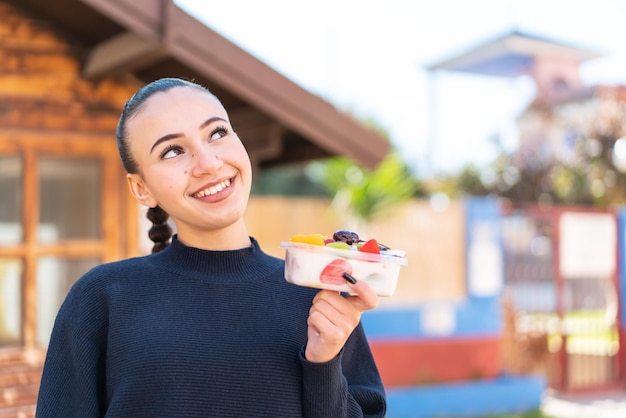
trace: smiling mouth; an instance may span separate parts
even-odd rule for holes
[[[230,186],[231,182],[231,179],[227,179],[206,189],[205,189],[193,194],[192,196],[196,198],[202,198],[208,196],[214,195],[220,192]]]

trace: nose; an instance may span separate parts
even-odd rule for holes
[[[209,146],[205,146],[194,150],[191,155],[192,173],[193,176],[200,177],[204,175],[216,173],[223,164],[223,162],[217,154]]]

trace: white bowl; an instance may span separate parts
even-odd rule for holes
[[[350,249],[341,249],[332,247],[293,242],[282,242],[280,246],[286,249],[285,266],[285,279],[294,284],[303,286],[348,292],[352,291],[343,276],[344,271],[361,281],[365,281],[379,296],[390,296],[394,294],[401,265],[405,267],[408,263],[406,258],[393,255],[374,254]]]

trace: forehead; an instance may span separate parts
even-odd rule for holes
[[[221,106],[216,97],[208,91],[198,87],[188,86],[177,86],[154,94],[145,101],[142,107],[145,109],[153,107],[157,107],[163,105],[168,105],[186,103],[193,105],[199,103],[204,103]]]
[[[135,115],[129,119],[128,123],[130,130],[134,126],[149,126],[154,127],[158,126],[171,128],[170,124],[190,123],[199,124],[213,116],[217,116],[228,121],[226,112],[217,98],[207,91],[199,88],[185,86],[172,88],[166,91],[156,93],[147,99],[140,107]]]

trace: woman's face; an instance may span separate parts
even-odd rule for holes
[[[179,238],[189,245],[205,241],[207,232],[237,231],[247,239],[243,218],[250,192],[252,173],[250,159],[241,141],[231,127],[227,113],[217,99],[207,92],[194,87],[176,87],[167,91],[154,94],[127,123],[127,135],[132,155],[138,164],[139,172],[128,176],[131,191],[140,202],[150,207],[161,206],[175,221]]]

